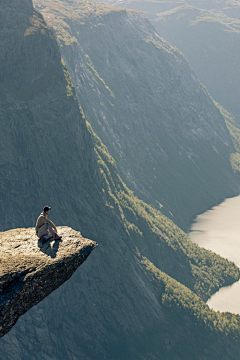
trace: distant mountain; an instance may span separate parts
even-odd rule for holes
[[[150,13],[158,13],[168,11],[181,6],[188,5],[198,7],[207,10],[215,8],[216,9],[221,9],[225,7],[237,7],[239,4],[239,0],[228,0],[230,1],[222,0],[161,0],[157,1],[153,0],[102,0],[101,3],[109,3],[107,4],[124,8],[138,10]]]
[[[119,176],[116,164],[106,148],[87,123],[77,101],[75,91],[53,35],[40,14],[32,8],[31,1],[13,0],[0,5],[0,62],[0,115],[1,225],[1,230],[22,226],[33,226],[38,213],[46,203],[52,207],[50,218],[58,225],[69,225],[81,231],[83,235],[97,241],[99,245],[88,261],[82,265],[70,280],[22,317],[11,331],[0,340],[1,359],[16,360],[48,359],[55,360],[78,359],[103,360],[138,359],[191,360],[239,358],[239,316],[213,312],[204,302],[219,287],[239,279],[239,269],[232,263],[191,243],[183,232],[171,221],[153,208],[134,196]]]
[[[189,61],[200,80],[207,88],[212,96],[229,111],[233,113],[240,124],[240,104],[239,100],[240,86],[240,71],[239,67],[240,47],[240,4],[233,4],[227,2],[223,2],[222,7],[216,6],[209,10],[203,10],[200,2],[199,7],[185,6],[178,8],[166,13],[158,14],[154,20],[154,25],[160,34],[182,51]]]
[[[197,214],[218,203],[225,197],[233,196],[239,191],[237,182],[233,175],[229,160],[230,154],[234,151],[232,141],[224,119],[214,104],[207,91],[199,82],[184,56],[174,47],[160,37],[147,19],[137,12],[127,11],[93,2],[37,0],[35,4],[45,16],[49,26],[53,27],[59,42],[61,54],[68,67],[81,106],[94,131],[99,135],[116,161],[122,178],[139,197],[159,209],[185,230]]]
[[[169,1],[153,1],[149,0],[139,1],[129,1],[122,0],[118,1],[103,1],[106,3],[110,3],[120,7],[144,11],[146,15],[152,22],[159,34],[171,43],[179,48],[187,58],[201,82],[205,85],[213,98],[217,101],[235,116],[238,123],[240,123],[240,104],[239,100],[240,86],[240,69],[239,65],[240,49],[240,5],[239,1],[229,1],[223,0],[217,1],[195,0]]]

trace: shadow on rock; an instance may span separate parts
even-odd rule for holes
[[[63,240],[55,240],[55,241],[53,245],[52,244],[53,240],[54,241],[51,237],[51,239],[44,241],[40,239],[38,241],[38,246],[41,251],[46,254],[52,258],[56,258],[60,243]]]

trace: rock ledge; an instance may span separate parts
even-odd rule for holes
[[[6,334],[13,326],[21,315],[28,311],[32,307],[42,300],[63,283],[68,280],[77,268],[84,262],[91,252],[97,245],[97,243],[88,239],[83,238],[80,233],[68,227],[58,227],[58,234],[63,237],[61,241],[55,241],[51,239],[44,244],[36,237],[34,228],[22,229],[15,229],[0,233],[0,337]]]

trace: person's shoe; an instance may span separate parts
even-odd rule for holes
[[[54,238],[54,240],[61,240],[63,238],[61,236],[55,235]]]

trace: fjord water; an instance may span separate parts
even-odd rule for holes
[[[212,251],[233,262],[240,268],[240,196],[227,199],[219,205],[209,210],[202,214],[197,216],[191,227],[190,231],[188,234],[189,239],[200,246]],[[239,281],[229,286],[222,288],[211,297],[207,303],[213,310],[226,311],[240,314],[240,279]]]

